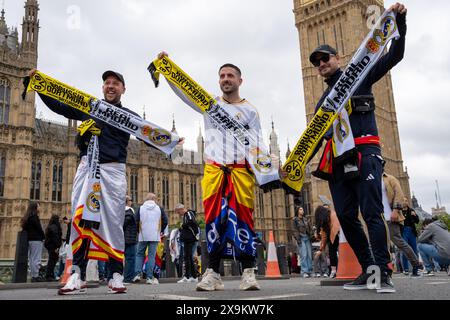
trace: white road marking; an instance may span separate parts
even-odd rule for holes
[[[200,297],[195,297],[178,295],[160,294],[156,294],[154,295],[148,296],[154,298],[157,300],[208,300],[208,298]]]
[[[300,293],[296,293],[292,294],[279,295],[267,296],[262,296],[254,297],[239,299],[237,300],[249,300],[247,301],[256,300],[271,300],[288,298],[306,296],[308,296],[308,294]]]
[[[428,282],[425,284],[434,285],[445,284],[450,283],[450,281],[439,281],[437,282]]]

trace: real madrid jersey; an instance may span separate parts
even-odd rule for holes
[[[238,143],[234,137],[230,134],[223,135],[223,133],[216,129],[216,126],[208,115],[204,113],[205,128],[206,132],[205,137],[205,159],[220,164],[232,164],[236,163],[241,164],[245,164],[245,154],[242,146],[238,146]],[[220,106],[233,118],[241,123],[258,141],[262,141],[262,136],[259,115],[255,107],[246,100],[245,99],[238,103],[231,104],[218,97],[216,99]]]

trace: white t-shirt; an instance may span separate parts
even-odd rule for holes
[[[213,161],[219,164],[231,164],[236,163],[241,164],[245,164],[245,155],[242,151],[242,148],[238,148],[238,143],[231,134],[224,136],[216,127],[207,114],[204,114],[205,130],[206,130],[205,139],[205,156],[208,161]],[[252,131],[257,139],[262,142],[262,133],[259,115],[256,108],[245,99],[239,103],[233,104],[226,103],[222,98],[216,98],[217,101],[222,108],[232,117],[238,121],[250,131]]]

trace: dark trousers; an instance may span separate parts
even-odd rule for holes
[[[196,278],[197,273],[195,270],[194,262],[192,253],[192,249],[194,245],[194,242],[184,242],[184,261],[186,270],[185,275],[186,278]]]
[[[86,273],[87,265],[89,260],[87,257],[88,251],[90,244],[90,239],[83,239],[82,244],[78,251],[73,255],[73,273],[78,271],[75,269],[79,269],[80,275],[81,280],[86,281]],[[116,259],[109,258],[108,265],[108,278],[112,278],[112,275],[115,273],[123,274],[123,262],[115,260]]]
[[[54,272],[56,264],[59,258],[59,255],[57,251],[55,250],[48,250],[49,257],[47,265],[46,276],[47,279],[53,279],[55,278],[55,274]]]
[[[242,270],[248,269],[250,268],[254,268],[256,263],[256,258],[251,256],[246,255],[242,255],[239,257],[237,257],[237,261],[238,259],[242,265]],[[210,253],[209,256],[209,268],[213,268],[214,272],[219,273],[220,269],[220,263],[222,258],[220,254],[218,253]]]
[[[329,254],[330,260],[330,266],[333,267],[337,267],[338,265],[338,256],[339,240],[339,236],[338,234],[335,238],[333,243],[330,242],[332,241],[328,241]]]
[[[351,180],[344,180],[344,170],[343,166],[337,166],[333,179],[329,184],[338,218],[347,240],[355,253],[364,272],[372,265],[378,265],[382,272],[392,273],[387,265],[391,261],[388,247],[389,239],[388,237],[389,233],[383,215],[382,192],[381,188],[382,170],[382,164],[381,159],[374,155],[363,155],[362,158],[359,178]],[[372,256],[368,240],[364,232],[363,227],[358,218],[359,209],[361,211],[363,218],[367,225],[373,257]]]

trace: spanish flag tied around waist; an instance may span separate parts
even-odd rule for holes
[[[254,230],[254,224],[252,215],[254,207],[254,194],[255,178],[248,170],[245,165],[232,165],[224,166],[214,163],[207,163],[205,166],[205,175],[202,181],[203,197],[203,202],[205,210],[207,243],[209,253],[213,252],[218,254],[222,257],[234,258],[243,255],[255,257],[256,253],[256,245],[253,243],[257,236]]]
[[[309,124],[282,169],[289,174],[283,180],[283,184],[286,190],[293,193],[300,192],[303,186],[305,169],[307,164],[315,149],[325,134],[336,120],[347,104],[350,98],[375,64],[382,55],[388,43],[393,39],[399,37],[395,13],[386,10],[366,37],[336,84],[332,89],[322,105]]]
[[[216,100],[170,59],[167,57],[155,60],[148,69],[157,88],[159,85],[159,77],[161,73],[164,76],[173,90],[185,103],[193,108],[198,112],[202,114],[206,114],[216,126],[220,133],[224,135],[230,134],[237,142],[237,146],[245,156],[257,180],[260,187],[266,191],[269,191],[281,187],[278,169],[272,164],[272,160],[267,148],[264,144],[262,137],[258,137],[252,130],[247,128],[239,121],[233,118]]]

